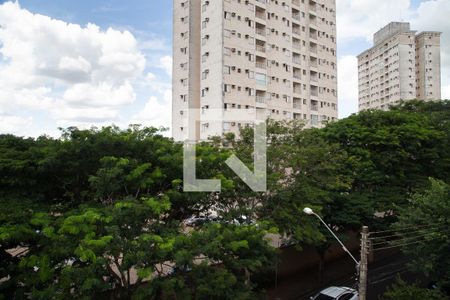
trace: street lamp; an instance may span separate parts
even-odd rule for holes
[[[303,212],[308,215],[313,215],[317,217],[329,231],[339,243],[344,251],[350,256],[355,263],[357,268],[357,270],[359,270],[359,266],[360,264],[351,253],[340,240],[332,230],[324,221],[323,219],[310,208],[306,207],[307,208],[304,208]]]

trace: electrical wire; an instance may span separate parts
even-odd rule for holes
[[[424,236],[419,236],[405,237],[401,239],[393,241],[389,241],[385,243],[390,243],[394,245],[384,247],[376,248],[371,249],[375,252],[375,251],[379,251],[384,250],[395,248],[402,247],[414,244],[423,243],[421,242],[426,242],[428,241],[422,239],[431,233],[429,231],[429,233],[422,235]],[[421,240],[411,241],[415,239],[416,239],[418,238]],[[435,237],[430,237],[430,239],[433,239],[437,237]],[[381,244],[380,242],[378,245]]]
[[[381,231],[371,232],[370,235],[375,235],[380,233],[384,233],[397,232],[404,231],[412,229],[424,228],[429,227],[445,225],[447,224],[439,223],[435,223],[433,224],[423,225],[411,226],[405,227],[401,227],[394,229],[385,230]]]
[[[424,230],[437,230],[443,227],[447,227],[449,225],[443,224],[441,225],[436,225],[432,227],[422,228],[410,231],[411,232],[402,233],[402,231],[400,231],[396,233],[391,235],[379,236],[369,238],[369,239],[374,240],[384,239],[387,238],[396,237],[400,235],[409,234],[420,232],[421,232]],[[403,231],[405,231],[404,229]]]
[[[369,238],[369,240],[373,241],[377,241],[377,244],[379,240],[384,240],[392,238],[398,238],[396,237],[403,238],[408,238],[416,236],[426,235],[430,233],[445,229],[446,225],[443,225],[443,226],[421,229],[409,232],[399,233],[396,234],[379,237]],[[426,234],[423,230],[427,230]],[[379,242],[379,243],[383,243],[381,242]]]
[[[370,245],[374,246],[383,244],[392,243],[400,241],[408,240],[413,239],[424,237],[432,233],[436,233],[434,232],[429,232],[418,235],[410,236],[401,237],[400,239],[394,240],[385,241],[373,243]]]
[[[378,251],[391,249],[395,248],[402,247],[406,246],[420,243],[425,242],[422,240],[413,242],[409,243],[406,243],[398,245],[393,246],[383,247],[375,249],[373,249],[374,252]]]

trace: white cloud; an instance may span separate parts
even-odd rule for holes
[[[169,76],[172,76],[172,69],[173,61],[171,56],[164,56],[160,58],[160,62],[159,67],[163,69]]]
[[[6,2],[0,6],[0,113],[9,115],[2,118],[2,128],[8,128],[4,123],[11,121],[14,126],[28,125],[31,119],[14,118],[21,109],[49,111],[55,123],[66,120],[77,122],[118,119],[121,108],[134,102],[136,97],[132,83],[142,75],[146,62],[144,56],[139,50],[137,41],[130,32],[111,29],[103,30],[93,24],[89,24],[84,27],[30,12],[20,7],[18,3]]]
[[[408,18],[410,14],[410,0],[337,0],[337,36],[342,42],[357,38],[366,38],[367,40],[371,40],[373,35],[376,31],[390,22],[395,20],[399,21]]]
[[[63,96],[63,98],[67,104],[74,106],[86,106],[96,108],[115,107],[133,103],[136,97],[134,90],[130,83],[126,82],[119,86],[114,86],[105,82],[95,85],[82,83],[73,85],[66,90]]]
[[[156,75],[150,72],[148,74],[147,72],[146,78],[148,81],[152,81],[156,79]]]
[[[21,134],[22,134],[29,131],[32,125],[32,118],[30,117],[9,116],[7,115],[0,115],[0,133]]]
[[[170,50],[170,46],[169,46],[164,38],[153,36],[150,37],[150,38],[141,42],[140,43],[140,49],[144,50],[159,51],[168,51]]]
[[[161,127],[171,127],[172,111],[172,107],[171,103],[172,99],[172,93],[170,88],[163,93],[163,98],[159,100],[157,97],[152,96],[147,102],[142,110],[131,118],[129,124],[141,124],[146,126]]]
[[[339,90],[339,114],[341,118],[346,117],[358,110],[358,79],[357,72],[354,70],[357,69],[357,58],[354,56],[343,56],[338,61],[338,79],[340,83]]]

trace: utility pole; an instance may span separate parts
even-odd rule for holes
[[[368,242],[369,230],[367,226],[363,226],[361,234],[361,258],[359,268],[359,300],[366,300],[367,288],[368,265]]]

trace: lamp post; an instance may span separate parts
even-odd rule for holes
[[[317,217],[329,231],[339,243],[343,249],[352,259],[356,265],[357,274],[359,278],[358,291],[359,289],[359,300],[366,300],[367,286],[367,245],[368,229],[365,225],[362,232],[361,251],[361,260],[359,263],[355,258],[340,240],[328,225],[324,221],[323,219],[310,208],[306,207],[303,212],[308,215],[313,215]]]
[[[332,230],[319,215],[314,212],[311,208],[306,207],[303,211],[305,214],[310,215],[316,216],[321,222],[329,231],[339,243],[344,251],[350,256],[355,263],[358,269],[360,264],[347,248],[345,246]]]

